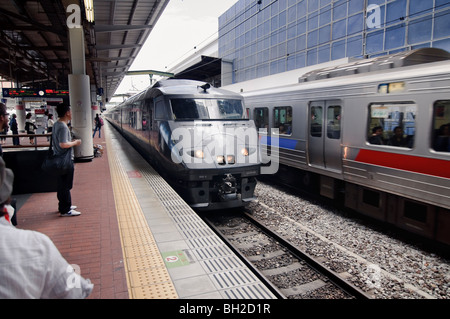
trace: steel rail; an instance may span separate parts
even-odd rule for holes
[[[273,231],[261,223],[247,212],[244,212],[243,215],[251,222],[256,226],[262,230],[266,235],[275,239],[282,245],[289,249],[290,252],[297,258],[305,261],[308,265],[328,278],[336,285],[357,299],[371,299],[371,297],[367,294],[357,287],[353,285],[344,279],[337,273],[326,267],[320,262],[313,257],[308,254],[295,246],[282,236]]]
[[[206,216],[201,216],[204,221],[225,243],[251,271],[255,274],[262,283],[279,299],[287,299],[287,297],[269,280],[257,269],[255,265],[250,261],[236,248],[234,246],[215,226]]]

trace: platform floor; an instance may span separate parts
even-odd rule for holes
[[[55,193],[38,193],[23,195],[14,195],[18,200],[18,228],[29,229],[39,231],[49,236],[69,263],[80,265],[82,277],[89,278],[94,284],[94,289],[89,298],[98,299],[125,299],[129,298],[120,234],[118,225],[107,150],[105,150],[104,155],[86,163],[79,163],[75,164],[74,186],[71,192],[73,204],[78,206],[77,210],[83,212],[79,217],[61,218],[58,213],[58,202]],[[94,144],[99,144],[106,148],[106,141],[102,133],[102,138],[94,137]]]
[[[139,299],[143,298],[162,299],[188,298],[197,299],[270,299],[275,297],[214,233],[167,184],[152,168],[108,123],[102,130],[102,138],[94,137],[94,144],[103,145],[104,155],[86,163],[76,163],[74,185],[71,193],[73,203],[83,215],[75,217],[60,217],[57,211],[56,193],[39,193],[13,196],[18,199],[18,227],[40,231],[49,236],[69,263],[79,265],[83,277],[91,279],[95,286],[89,299]]]

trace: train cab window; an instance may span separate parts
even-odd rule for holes
[[[267,133],[269,125],[269,110],[266,106],[262,108],[255,108],[254,111],[254,119],[255,125],[258,131],[260,132]]]
[[[417,111],[417,106],[411,102],[405,102],[401,103],[397,102],[395,103],[374,103],[369,106],[369,122],[367,136],[367,140],[369,144],[380,145],[386,145],[396,147],[412,148],[414,144],[415,126],[415,122]]]
[[[284,107],[275,107],[273,112],[274,124],[274,128],[278,128],[279,130],[279,134],[290,135],[292,134],[292,107],[288,106]]]
[[[327,110],[327,137],[331,139],[340,139],[341,135],[341,106],[329,106]]]
[[[174,120],[187,120],[208,118],[207,111],[203,100],[189,99],[171,99],[171,103],[173,115]]]
[[[433,120],[433,150],[440,152],[450,152],[450,100],[436,101],[434,105]]]
[[[209,119],[214,120],[238,120],[247,118],[246,113],[243,108],[242,102],[241,100],[227,99],[172,99],[171,101],[173,116],[175,120]]]
[[[212,108],[208,108],[211,110],[210,114],[212,119],[226,119],[230,120],[235,119],[243,119],[247,118],[243,108],[242,102],[241,100],[225,99],[218,99],[217,102],[217,110],[215,106]]]

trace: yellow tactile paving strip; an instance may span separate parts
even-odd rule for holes
[[[174,299],[178,298],[176,291],[155,241],[146,221],[128,177],[119,160],[112,145],[110,134],[106,134],[106,138],[108,155],[115,202],[121,238],[129,295],[131,299]]]

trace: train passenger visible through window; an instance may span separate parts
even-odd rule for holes
[[[274,125],[273,127],[279,129],[278,133],[280,134],[291,135],[292,133],[292,107],[288,106],[284,107],[275,107],[273,111]]]
[[[435,143],[434,148],[436,151],[449,152],[450,152],[450,122],[449,124],[445,124],[440,127]]]
[[[412,102],[408,102],[385,103],[374,103],[369,106],[369,129],[367,141],[371,144],[376,145],[385,145],[393,147],[402,147],[413,148],[415,139],[416,125],[417,105]]]
[[[394,128],[394,135],[389,139],[387,144],[392,146],[403,147],[407,147],[408,143],[407,139],[404,137],[403,133],[403,129],[399,126],[398,126]]]
[[[385,143],[384,139],[383,138],[383,129],[381,126],[377,126],[372,129],[372,134],[369,139],[369,143],[371,144],[380,145],[384,145]]]
[[[435,151],[442,152],[450,152],[450,100],[441,100],[434,103],[433,129],[433,144],[432,146]]]
[[[268,129],[269,125],[269,111],[267,107],[262,107],[264,108],[256,108],[254,109],[254,113],[253,115],[256,128],[258,129],[260,133],[263,132],[267,134]]]

